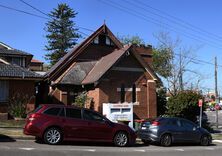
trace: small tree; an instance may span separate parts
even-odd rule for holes
[[[167,103],[167,110],[166,114],[169,116],[176,117],[182,117],[188,119],[192,121],[196,121],[197,119],[196,117],[199,115],[200,109],[198,105],[198,100],[202,98],[202,97],[199,93],[191,91],[183,91],[185,92],[181,92],[174,96],[170,97]]]
[[[91,106],[92,100],[93,99],[88,96],[86,91],[82,91],[84,92],[79,93],[78,97],[77,95],[74,102],[72,105],[73,105],[84,108],[85,107],[87,107],[88,102],[89,104],[89,108],[93,107]]]
[[[9,99],[9,104],[10,114],[14,117],[21,118],[25,118],[26,116],[26,111],[27,105],[30,99],[30,96],[26,94],[22,94],[22,93],[17,92],[13,94]]]
[[[50,19],[46,24],[47,27],[46,30],[48,34],[46,36],[48,43],[45,47],[48,52],[49,50],[49,53],[45,55],[45,58],[50,61],[50,64],[53,65],[63,57],[67,52],[72,47],[77,44],[77,41],[80,36],[77,32],[78,28],[74,28],[75,24],[71,19],[76,17],[77,13],[66,4],[59,4],[57,8],[52,11],[49,15]]]

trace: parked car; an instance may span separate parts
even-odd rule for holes
[[[125,125],[114,123],[109,120],[97,112],[88,109],[62,105],[48,104],[46,105],[42,105],[37,108],[33,113],[28,116],[26,120],[26,124],[24,128],[24,134],[29,135],[36,136],[37,139],[42,139],[45,143],[50,144],[57,144],[63,141],[88,141],[111,142],[118,146],[124,146],[131,145],[135,143],[136,135],[134,131],[129,127]]]
[[[141,129],[138,130],[138,137],[141,138],[144,143],[154,142],[158,142],[159,143],[163,146],[169,146],[173,143],[184,143],[188,142],[195,143],[199,143],[204,146],[211,144],[212,139],[211,135],[206,129],[198,127],[197,125],[190,121],[182,118],[171,117],[173,118],[167,117],[160,117],[155,120],[151,123],[142,123]]]

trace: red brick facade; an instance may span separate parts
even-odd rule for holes
[[[152,65],[152,47],[143,47],[133,46],[128,50],[120,57],[118,59],[97,81],[90,84],[81,84],[77,85],[71,84],[59,84],[60,81],[77,62],[90,61],[99,61],[103,59],[103,57],[108,56],[113,53],[117,49],[124,48],[116,45],[109,46],[101,45],[97,45],[93,43],[88,44],[92,36],[95,37],[94,34],[87,40],[87,46],[80,44],[81,47],[69,55],[70,58],[75,55],[78,55],[71,61],[62,66],[62,63],[55,68],[50,73],[49,78],[52,82],[52,86],[50,92],[51,98],[52,96],[55,102],[60,102],[66,104],[71,104],[73,99],[72,93],[73,94],[83,91],[87,91],[87,94],[90,99],[90,104],[86,104],[89,108],[93,103],[93,108],[97,111],[102,112],[102,107],[103,103],[121,103],[121,87],[124,86],[125,93],[124,96],[125,102],[132,102],[133,98],[133,85],[136,91],[136,101],[134,107],[134,118],[142,119],[143,118],[151,118],[156,117],[157,113],[156,98],[156,76],[152,70],[150,66]],[[113,39],[113,36],[109,34],[105,34]],[[66,59],[69,61],[72,59],[64,58],[64,64]],[[112,58],[119,55],[112,55],[111,59]],[[102,34],[107,31],[101,31]],[[117,41],[113,41],[114,43],[118,43]],[[109,64],[109,60],[105,63]],[[99,30],[95,31],[99,33]],[[100,70],[103,72],[103,69]]]
[[[30,102],[27,106],[27,111],[31,112],[34,108],[34,103],[33,99],[35,94],[35,81],[31,80],[5,80],[8,81],[9,87],[9,99],[15,95],[15,94],[19,93],[23,95],[28,95],[30,98]],[[0,103],[0,113],[6,113],[10,110],[8,110],[9,106],[9,100],[3,103]]]

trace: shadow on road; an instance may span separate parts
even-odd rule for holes
[[[91,146],[106,147],[114,147],[115,145],[111,143],[97,142],[84,142],[80,141],[82,142],[70,141],[64,141],[66,142],[62,142],[60,145],[60,146],[63,145],[61,146],[65,145],[64,146],[68,145],[71,146],[69,145],[74,146]],[[141,147],[148,146],[150,145],[137,143],[131,146],[128,146],[128,148],[133,147]],[[43,144],[45,143],[38,141],[34,141],[39,144]]]
[[[15,142],[16,140],[6,135],[0,134],[0,142]]]

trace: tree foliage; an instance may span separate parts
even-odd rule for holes
[[[77,33],[78,29],[74,28],[75,24],[71,19],[76,17],[77,13],[66,4],[65,3],[63,4],[58,4],[58,8],[53,9],[49,15],[50,19],[46,24],[47,28],[46,29],[47,33],[46,37],[48,41],[47,45],[45,47],[47,51],[49,51],[45,56],[46,59],[49,60],[51,65],[55,64],[58,61],[65,55],[70,48],[77,44],[77,40],[81,36]]]
[[[133,36],[128,35],[126,36],[118,36],[118,39],[124,44],[130,44],[141,45],[145,45],[145,44],[144,40],[137,35]]]
[[[192,121],[196,121],[196,118],[199,114],[200,109],[198,105],[198,100],[202,98],[202,97],[199,93],[191,91],[187,91],[185,92],[181,92],[178,94],[174,96],[170,97],[167,103],[167,110],[166,114],[169,116],[176,117],[182,117],[188,119]]]

